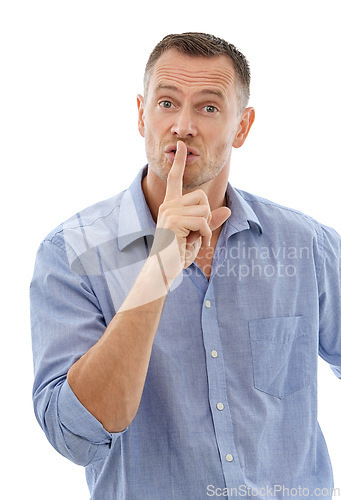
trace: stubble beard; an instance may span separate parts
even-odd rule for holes
[[[229,159],[232,147],[232,143],[231,145],[224,144],[213,160],[208,161],[201,157],[197,161],[190,165],[185,167],[185,173],[183,181],[183,189],[186,191],[191,191],[198,189],[218,175],[226,164]],[[157,154],[147,154],[148,166],[161,180],[167,183],[167,177],[172,165],[164,154],[161,152]],[[222,151],[227,149],[228,152],[222,157]],[[200,169],[199,162],[203,163],[202,164]],[[188,169],[186,176],[186,168]]]

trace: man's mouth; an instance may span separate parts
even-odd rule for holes
[[[189,146],[185,146],[187,147],[187,157],[186,164],[191,163],[197,159],[200,155],[198,151],[194,148]],[[167,157],[170,162],[173,163],[175,157],[176,151],[176,145],[169,145],[164,150]]]
[[[194,154],[190,151],[188,151],[187,154],[187,156]],[[177,152],[175,151],[177,150],[173,149],[170,151],[175,154]]]

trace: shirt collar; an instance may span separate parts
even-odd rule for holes
[[[142,181],[147,172],[147,165],[141,169],[131,185],[124,193],[122,197],[119,213],[118,232],[118,246],[121,251],[136,240],[149,235],[154,235],[156,226],[148,206],[146,202],[142,188]],[[233,188],[229,182],[227,189],[227,201],[228,205],[231,210],[231,215],[228,220],[228,226],[237,231],[253,228],[255,224],[261,234],[262,228],[257,216],[251,207],[242,196],[239,191]]]
[[[118,246],[119,250],[123,250],[133,242],[143,237],[150,235],[154,235],[156,226],[146,202],[142,188],[142,180],[147,173],[147,165],[141,169],[131,185],[124,193],[122,197],[119,213],[118,230]]]
[[[240,191],[232,187],[230,183],[228,183],[227,192],[227,204],[231,211],[231,215],[228,220],[229,225],[239,231],[246,229],[250,229],[257,228],[258,232],[261,234],[263,231],[261,224],[256,214],[252,208],[242,195]]]

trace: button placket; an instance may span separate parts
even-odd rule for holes
[[[231,487],[235,484],[243,484],[243,477],[235,447],[234,438],[234,431],[229,404],[227,398],[226,375],[226,370],[222,353],[221,339],[215,306],[213,282],[212,276],[203,302],[202,313],[202,327],[203,337],[206,353],[206,361],[209,395],[209,401],[212,413],[213,425],[215,430],[216,440],[220,455],[223,472],[225,476],[226,485]]]

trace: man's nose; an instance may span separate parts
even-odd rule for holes
[[[193,116],[193,112],[189,109],[184,107],[177,112],[174,118],[174,122],[171,130],[172,134],[176,135],[180,137],[193,136],[193,137],[197,135],[197,127],[195,121],[195,117]]]

